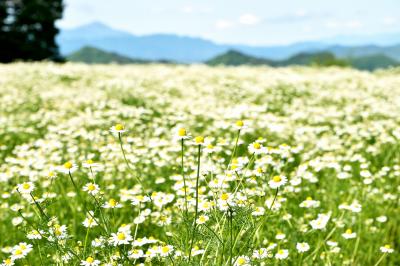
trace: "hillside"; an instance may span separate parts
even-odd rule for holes
[[[81,62],[89,64],[107,64],[111,63],[122,64],[136,64],[157,63],[171,64],[174,62],[167,60],[148,60],[136,59],[121,55],[117,53],[104,51],[104,50],[89,46],[86,46],[81,49],[67,56],[67,60],[73,62]]]
[[[363,70],[374,70],[380,68],[385,68],[397,66],[400,66],[399,62],[385,55],[381,54],[377,54],[373,55],[353,58],[348,59],[351,65],[355,68]]]
[[[233,50],[229,50],[229,51],[223,54],[217,56],[211,59],[206,61],[205,63],[212,66],[221,65],[233,66],[246,65],[272,65],[274,61],[255,57]]]
[[[322,66],[350,66],[362,70],[374,70],[380,68],[387,68],[393,66],[399,66],[400,63],[393,59],[383,54],[377,54],[366,56],[343,58],[338,58],[332,53],[327,51],[310,53],[299,53],[284,60],[272,60],[251,56],[238,51],[231,50],[204,62],[210,66],[223,65],[229,66],[250,65],[255,65],[284,66],[298,65],[307,66],[313,65]]]
[[[144,63],[149,62],[144,60],[137,60],[127,57],[111,52],[107,52],[97,48],[88,46],[86,46],[67,56],[67,61],[78,62],[82,62],[90,64],[103,64],[114,63],[121,64],[140,63]]]

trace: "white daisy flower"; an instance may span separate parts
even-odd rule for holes
[[[240,256],[236,258],[234,265],[237,266],[250,266],[250,258],[246,256]]]
[[[353,233],[351,229],[347,229],[342,235],[345,239],[351,239],[356,238],[356,234],[354,231]]]
[[[86,258],[86,260],[81,260],[81,261],[80,265],[85,266],[98,266],[100,263],[100,261],[95,259],[94,258],[89,256],[89,257]]]
[[[125,128],[126,127],[122,124],[117,124],[115,125],[110,128],[110,132],[114,134],[115,135],[121,134],[127,131]]]
[[[176,133],[174,137],[175,142],[176,141],[179,141],[189,139],[191,138],[191,136],[187,131],[185,128],[181,127],[182,128],[177,129]]]
[[[120,231],[116,233],[112,233],[112,234],[109,241],[110,243],[111,244],[115,246],[120,245],[129,244],[130,241],[132,241],[132,237],[131,235],[126,233],[127,232],[120,232]]]
[[[100,190],[99,186],[97,184],[93,183],[88,183],[83,187],[83,191],[88,192],[90,195],[95,196]]]
[[[391,246],[388,244],[385,245],[381,247],[380,246],[380,251],[383,253],[393,253],[394,251],[393,247],[392,249]]]
[[[108,209],[108,208],[112,209],[117,208],[122,208],[122,204],[121,204],[114,199],[110,199],[110,200],[103,204],[102,207]]]
[[[281,260],[286,259],[288,257],[289,253],[287,249],[280,249],[280,251],[279,249],[275,255],[275,258]]]
[[[305,242],[301,242],[303,243],[297,243],[296,245],[296,249],[297,249],[299,253],[307,252],[310,248],[309,244]]]
[[[159,249],[159,253],[161,257],[164,257],[168,256],[173,252],[174,248],[174,247],[170,245],[166,245],[164,246],[160,246]]]
[[[202,224],[206,223],[209,219],[209,217],[205,215],[200,215],[196,221],[197,224]]]
[[[35,185],[31,182],[23,182],[25,183],[19,184],[17,186],[18,191],[22,194],[29,194],[35,189]]]
[[[139,249],[131,249],[128,253],[128,257],[131,259],[136,259],[134,260],[138,259],[142,257],[144,257],[144,253],[143,250]]]
[[[280,188],[282,186],[286,184],[287,180],[288,179],[284,176],[282,176],[276,175],[278,176],[274,176],[268,183],[271,188],[274,189]]]
[[[63,165],[58,167],[58,170],[63,173],[66,174],[72,173],[76,171],[78,168],[79,167],[75,164],[69,161],[68,161],[63,164]]]

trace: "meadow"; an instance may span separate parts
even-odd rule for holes
[[[400,179],[400,69],[369,72],[338,68],[289,67],[285,68],[142,65],[99,65],[35,63],[0,64],[0,261],[1,265],[351,265],[400,265],[399,249],[400,231],[399,201]]]

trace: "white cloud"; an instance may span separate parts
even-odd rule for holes
[[[246,13],[248,14],[242,14],[239,18],[239,23],[246,25],[254,25],[259,23],[260,22],[260,18],[252,14]]]
[[[216,21],[215,26],[218,29],[222,29],[220,30],[227,29],[233,27],[234,23],[232,21],[223,19],[220,19]]]
[[[358,21],[360,20],[352,20],[345,23],[346,28],[347,27],[353,29],[364,27],[363,26],[362,22]]]
[[[386,17],[384,18],[383,18],[382,22],[384,25],[391,26],[397,24],[398,20],[396,18],[392,17]]]
[[[325,27],[332,29],[338,28],[340,26],[338,22],[333,20],[329,20],[331,21],[326,21],[324,25],[325,25]]]
[[[193,6],[185,6],[182,8],[182,12],[185,13],[189,14],[194,12],[194,10]]]
[[[304,9],[299,9],[295,11],[294,14],[296,17],[306,17],[308,15],[308,11]]]

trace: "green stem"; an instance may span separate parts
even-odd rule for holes
[[[87,242],[89,234],[90,228],[90,223],[89,226],[88,226],[85,238],[84,245],[84,251],[83,253],[85,257],[86,255],[86,250]]]
[[[185,203],[185,213],[187,217],[188,211],[187,194],[186,177],[185,179],[184,170],[184,139],[182,139],[181,142],[181,168],[182,176],[184,184]]]
[[[378,266],[382,261],[386,255],[385,252],[376,263],[374,266]]]
[[[121,133],[118,133],[119,143],[120,141],[120,146],[123,156],[125,162],[129,170],[142,187],[143,190],[144,188],[144,187],[141,179],[133,173],[133,169],[132,169],[128,160],[127,161],[125,150],[124,151],[122,140]]]
[[[200,165],[201,159],[200,161],[201,155],[201,145],[198,145],[198,157],[197,168],[196,187],[195,211],[195,215],[193,223],[193,227],[192,236],[189,253],[189,259],[188,257],[189,263],[191,259],[191,255],[195,237],[196,231],[196,222],[198,214],[198,191],[199,183],[200,169]]]

